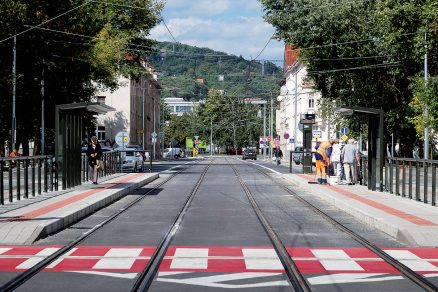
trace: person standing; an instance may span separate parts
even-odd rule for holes
[[[334,141],[334,142],[332,146],[332,152],[330,157],[330,161],[332,164],[335,174],[338,178],[336,183],[341,185],[342,177],[342,172],[343,168],[341,160],[341,154],[343,146],[338,141]]]
[[[357,179],[356,172],[356,168],[359,164],[360,163],[357,149],[353,139],[349,139],[347,145],[345,145],[342,151],[342,155],[346,180],[349,185],[353,185],[355,184]]]
[[[320,184],[327,183],[327,175],[326,168],[329,166],[330,162],[330,158],[332,149],[332,145],[330,141],[325,141],[320,143],[315,147],[316,149],[315,157],[316,161],[316,175],[319,176],[318,181]]]
[[[100,144],[99,144],[96,136],[91,137],[91,142],[88,146],[86,153],[88,159],[90,178],[93,183],[93,184],[97,184],[98,175],[97,162],[101,158],[102,154],[102,150]]]

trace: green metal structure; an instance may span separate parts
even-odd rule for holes
[[[57,166],[57,170],[62,183],[62,188],[63,190],[77,186],[81,184],[81,143],[83,135],[82,124],[83,117],[89,115],[104,114],[115,109],[107,105],[96,102],[89,102],[87,103],[77,103],[57,105],[55,111],[55,162]]]
[[[345,115],[360,115],[368,117],[368,163],[367,167],[368,171],[368,182],[367,180],[368,189],[375,191],[377,188],[377,184],[379,184],[379,190],[383,192],[383,181],[384,155],[384,112],[380,109],[361,107],[354,107],[342,106],[334,109],[334,112]]]

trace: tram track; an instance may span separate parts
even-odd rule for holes
[[[420,274],[415,272],[411,269],[390,255],[374,244],[370,242],[365,238],[347,227],[296,193],[287,186],[275,180],[266,172],[257,167],[251,167],[264,175],[281,188],[315,213],[321,216],[339,230],[346,234],[360,244],[377,255],[390,265],[396,269],[414,283],[426,291],[434,292],[438,292],[438,287]],[[246,186],[244,188],[248,189],[246,192],[251,193],[242,177],[241,179],[242,186]],[[281,258],[283,256],[283,252],[277,252]],[[296,267],[294,263],[291,270],[295,270]],[[281,240],[277,237],[280,242],[280,247],[283,246]],[[287,256],[293,264],[293,261],[288,254]],[[257,205],[258,212],[263,213]],[[233,166],[233,168],[238,176],[238,173]],[[258,203],[254,200],[255,204]]]
[[[297,266],[289,255],[284,244],[282,242],[280,238],[275,231],[259,206],[252,193],[245,182],[237,169],[234,165],[230,163],[231,168],[232,168],[248,199],[257,217],[262,225],[270,240],[285,270],[291,284],[295,291],[304,292],[312,291],[311,290],[306,281],[304,277],[299,270]]]
[[[141,291],[147,291],[152,283],[158,271],[160,265],[165,255],[168,248],[180,226],[200,186],[203,181],[208,170],[214,161],[214,159],[212,159],[202,172],[195,185],[190,192],[183,206],[178,213],[174,220],[172,224],[163,237],[151,257],[147,265],[140,274],[130,292]]]
[[[164,185],[178,175],[185,172],[190,167],[184,167],[184,168],[172,174],[157,185],[141,194],[134,200],[130,202],[108,217],[103,221],[88,230],[81,235],[49,256],[48,256],[29,269],[21,273],[4,284],[0,286],[0,291],[12,291],[18,288],[35,276],[52,263],[70,251],[87,238],[101,228],[115,219],[120,215],[128,210],[132,207],[158,190]],[[187,164],[184,166],[192,166],[199,163]]]

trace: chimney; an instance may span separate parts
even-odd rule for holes
[[[97,102],[101,104],[105,104],[105,100],[106,96],[97,96]]]

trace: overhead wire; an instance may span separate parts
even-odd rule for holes
[[[75,7],[65,12],[47,20],[42,22],[39,24],[35,26],[29,28],[14,35],[8,37],[2,40],[0,40],[0,43],[4,42],[18,36],[28,32],[32,30],[50,22],[59,18],[76,10],[82,7],[91,3],[91,0],[88,0],[82,4]]]

